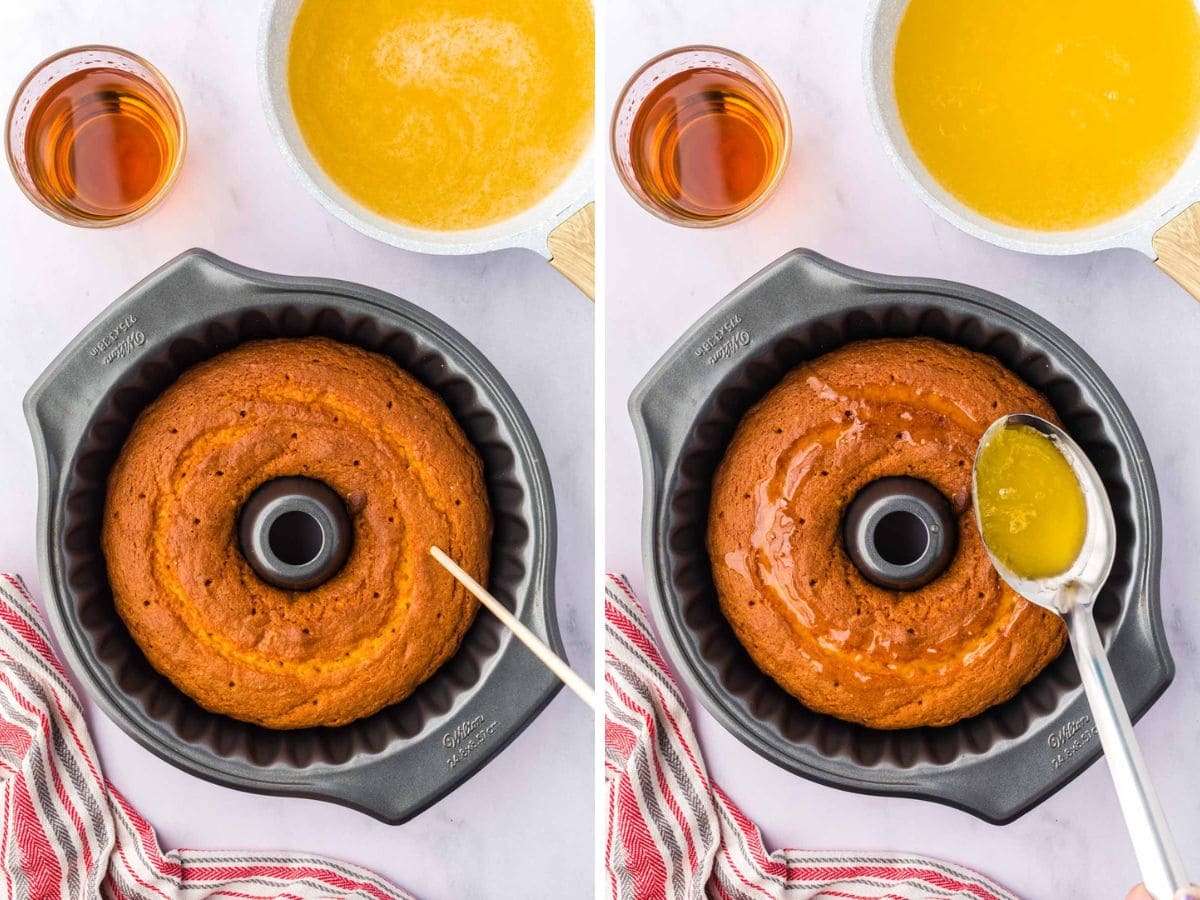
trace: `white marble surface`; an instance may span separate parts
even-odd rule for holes
[[[1200,800],[1195,749],[1200,745],[1200,611],[1196,598],[1200,566],[1195,535],[1200,524],[1200,420],[1195,397],[1200,380],[1200,307],[1144,258],[1125,250],[1078,258],[1034,258],[1003,251],[961,234],[927,210],[894,173],[870,126],[860,79],[861,33],[866,1],[766,0],[734,5],[722,0],[608,0],[605,105],[610,110],[624,81],[643,61],[661,50],[688,43],[717,43],[746,53],[774,76],[790,106],[795,129],[794,155],[780,191],[765,208],[737,225],[707,231],[676,228],[650,217],[628,198],[608,165],[605,196],[607,202],[606,567],[627,573],[644,596],[640,548],[640,476],[637,452],[625,405],[630,391],[647,369],[697,316],[748,276],[790,248],[806,246],[850,264],[889,273],[937,276],[969,282],[1011,297],[1065,328],[1106,370],[1132,409],[1147,440],[1159,481],[1165,530],[1162,583],[1166,621],[1178,671],[1173,685],[1136,728],[1192,876],[1200,876]],[[1138,876],[1105,767],[1098,763],[1057,795],[1013,824],[997,828],[945,807],[918,801],[873,798],[835,791],[789,775],[741,745],[693,703],[711,774],[764,830],[768,847],[896,848],[937,855],[986,871],[1023,897],[1053,900],[1122,898]]]
[[[328,216],[291,175],[267,130],[256,89],[255,48],[259,3],[239,1],[62,0],[0,3],[0,89],[5,103],[29,68],[54,51],[80,43],[112,43],[141,53],[160,67],[178,90],[189,120],[190,146],[180,181],[163,206],[145,220],[114,230],[91,231],[63,226],[34,209],[7,176],[0,178],[0,332],[7,337],[0,372],[0,566],[22,573],[38,594],[34,525],[36,484],[32,451],[19,403],[30,382],[79,329],[120,293],[157,266],[189,247],[203,246],[238,262],[271,271],[352,279],[393,292],[432,310],[470,338],[500,368],[529,412],[548,457],[557,499],[560,543],[557,585],[561,629],[574,667],[590,677],[592,640],[593,507],[592,306],[537,255],[524,250],[470,258],[426,258],[375,243]],[[107,775],[157,827],[164,847],[280,848],[326,853],[374,868],[425,899],[586,896],[592,882],[592,717],[564,691],[524,734],[465,786],[408,824],[393,828],[332,804],[257,796],[214,786],[177,771],[137,746],[97,711],[91,715],[93,733]]]

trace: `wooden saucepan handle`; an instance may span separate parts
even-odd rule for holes
[[[1152,239],[1152,245],[1157,255],[1156,264],[1194,297],[1200,301],[1200,202],[1191,205],[1155,233]]]
[[[589,299],[595,300],[595,205],[592,201],[558,225],[549,235],[548,243],[551,254],[550,264],[584,292]]]

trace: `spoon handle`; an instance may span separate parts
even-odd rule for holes
[[[1128,713],[1109,665],[1090,605],[1074,607],[1066,616],[1070,639],[1084,687],[1145,886],[1155,900],[1171,900],[1179,890],[1188,886],[1182,862],[1166,821],[1140,751]]]

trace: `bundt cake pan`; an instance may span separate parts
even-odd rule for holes
[[[168,762],[210,781],[251,791],[304,796],[340,802],[395,824],[412,817],[469,778],[527,726],[561,686],[554,677],[490,615],[480,613],[456,655],[406,700],[344,727],[273,731],[205,711],[152,669],[115,612],[99,541],[107,476],[137,414],[186,368],[248,340],[322,335],[389,356],[442,397],[482,456],[495,525],[489,587],[526,625],[561,653],[552,595],[555,540],[553,499],[545,459],[525,412],[499,374],[469,342],[432,315],[394,296],[352,283],[271,275],[240,267],[204,251],[192,250],[171,261],[125,294],[88,326],[39,378],[25,398],[26,415],[33,434],[39,475],[39,557],[45,600],[54,632],[70,667],[97,704],[135,740]]]
[[[1101,751],[1071,653],[1064,653],[1010,700],[951,727],[877,731],[810,711],[757,669],[720,611],[705,546],[711,479],[737,424],[746,411],[798,363],[857,339],[925,335],[991,354],[1045,395],[1101,474],[1114,510],[1118,532],[1118,555],[1095,612],[1124,698],[1135,719],[1145,712],[1173,679],[1173,665],[1164,635],[1159,603],[1160,511],[1149,455],[1128,409],[1099,367],[1059,329],[1014,302],[972,287],[942,281],[881,276],[844,267],[809,251],[797,250],[775,262],[719,302],[666,353],[635,390],[629,402],[643,461],[645,566],[657,624],[677,670],[711,713],[736,736],[768,759],[811,780],[859,792],[922,798],[946,803],[998,824],[1013,820],[1059,789],[1095,760]]]

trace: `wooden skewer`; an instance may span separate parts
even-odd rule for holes
[[[437,546],[430,546],[430,555],[452,575],[515,635],[544,665],[593,710],[597,709],[596,697],[591,687],[492,595]]]

